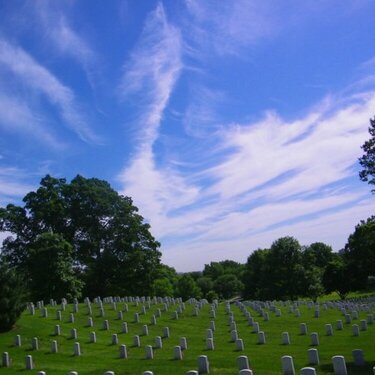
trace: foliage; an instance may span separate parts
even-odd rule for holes
[[[73,260],[72,256],[73,252],[72,246],[60,235],[51,233],[43,233],[27,248],[28,252],[27,269],[29,277],[29,285],[32,292],[31,296],[32,300],[53,299],[61,300],[64,296],[69,299],[81,297],[82,283],[77,277],[73,269]]]
[[[341,299],[345,299],[348,294],[352,289],[351,282],[349,277],[348,266],[345,262],[341,254],[336,254],[333,259],[333,260],[329,262],[325,270],[323,277],[323,283],[327,293],[333,292],[337,292]]]
[[[200,290],[192,276],[188,274],[184,274],[178,279],[177,286],[177,295],[181,297],[183,300],[187,300],[190,298],[200,298],[201,296],[201,290]]]
[[[228,299],[234,296],[241,294],[243,287],[243,285],[241,281],[239,281],[237,277],[233,274],[227,273],[229,274],[224,274],[220,276],[215,280],[214,285],[214,290],[218,295],[219,297],[224,299]]]
[[[25,297],[23,282],[20,277],[16,274],[15,270],[9,267],[5,262],[0,259],[0,332],[4,332],[10,330],[20,316],[25,306],[26,295]]]
[[[48,175],[43,178],[37,191],[28,193],[23,199],[24,207],[12,205],[0,209],[0,231],[8,231],[14,234],[3,243],[3,252],[10,265],[20,271],[27,269],[28,251],[44,233],[53,233],[59,235],[72,246],[75,267],[86,286],[84,291],[85,295],[92,296],[100,295],[133,294],[145,295],[149,292],[153,281],[155,279],[160,261],[159,243],[154,239],[149,230],[150,226],[143,222],[143,218],[137,213],[138,209],[133,204],[131,198],[122,196],[113,190],[107,182],[93,178],[87,179],[78,175],[68,184],[65,179],[57,179]]]
[[[348,266],[349,277],[352,284],[353,290],[359,290],[365,288],[368,280],[368,276],[375,276],[375,216],[372,216],[365,221],[361,221],[355,228],[355,231],[349,236],[347,244],[345,245],[344,254],[344,259]]]
[[[360,164],[363,169],[360,171],[359,175],[361,180],[375,186],[375,116],[374,119],[370,119],[370,124],[369,131],[371,138],[364,143],[361,147],[364,151],[364,155],[359,159]],[[375,189],[373,189],[372,192],[375,193]]]

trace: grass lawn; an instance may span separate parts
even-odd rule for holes
[[[193,316],[194,306],[186,303],[186,308],[177,321],[171,318],[178,305],[170,305],[168,310],[159,317],[156,325],[150,325],[151,317],[158,308],[162,309],[162,304],[152,304],[145,314],[140,314],[140,323],[134,323],[134,314],[141,311],[142,304],[137,305],[128,302],[128,312],[123,312],[123,321],[128,322],[128,333],[121,333],[122,321],[117,319],[118,311],[124,309],[124,303],[117,303],[117,311],[112,310],[111,304],[105,304],[105,317],[100,317],[97,305],[92,303],[94,327],[87,327],[87,307],[81,303],[73,324],[69,322],[69,315],[73,310],[72,305],[67,305],[66,310],[62,312],[62,321],[56,320],[56,312],[61,306],[54,307],[48,306],[48,318],[42,317],[42,311],[37,309],[34,317],[26,310],[12,331],[0,335],[0,353],[8,352],[12,362],[10,368],[0,367],[0,375],[26,373],[36,374],[40,371],[45,371],[49,375],[66,375],[71,371],[77,371],[79,375],[103,375],[105,371],[114,371],[116,375],[141,375],[143,371],[150,370],[156,375],[184,375],[189,370],[197,370],[197,358],[201,355],[207,355],[210,363],[210,374],[225,375],[238,375],[236,360],[239,355],[247,355],[254,375],[264,375],[281,374],[281,356],[292,355],[297,375],[302,367],[308,366],[307,350],[312,347],[310,337],[311,331],[319,334],[320,344],[316,347],[319,352],[320,364],[316,366],[317,374],[333,374],[331,357],[335,355],[345,355],[349,374],[374,374],[372,369],[375,364],[375,325],[369,323],[367,331],[361,331],[358,337],[353,336],[352,324],[360,324],[360,319],[367,319],[368,312],[359,311],[359,319],[347,325],[341,311],[334,308],[320,309],[320,318],[314,318],[314,308],[310,309],[305,305],[299,307],[301,316],[291,313],[288,306],[278,305],[282,312],[282,317],[276,317],[274,312],[267,310],[270,318],[267,322],[255,311],[248,306],[248,310],[266,336],[266,344],[260,346],[257,342],[257,335],[248,324],[247,319],[236,305],[231,305],[239,336],[244,342],[244,351],[237,351],[235,343],[231,342],[229,318],[224,303],[219,304],[215,319],[210,317],[211,305],[204,305],[201,310],[199,316]],[[214,342],[216,350],[210,351],[206,349],[206,332],[212,320],[215,320]],[[188,348],[184,351],[182,360],[173,359],[174,346],[179,345],[180,337],[186,337]],[[364,349],[366,365],[362,367],[353,366],[352,351],[355,349]],[[170,330],[170,338],[163,338],[163,349],[155,349],[155,336],[163,336],[163,328],[168,326]],[[36,368],[30,371],[25,371],[25,357],[32,354]],[[121,343],[127,345],[128,359],[119,359],[119,347]],[[154,359],[145,359],[145,345],[152,345],[154,349]],[[284,331],[289,332],[291,345],[281,345],[281,336]],[[73,348],[76,341],[80,342],[82,355],[78,357],[73,355]],[[333,336],[326,336],[325,326],[328,322],[332,324],[334,329]],[[31,343],[33,337],[39,337],[39,350],[32,350]],[[300,335],[300,325],[303,321],[308,327],[308,335]],[[133,347],[133,335],[140,335],[141,347]],[[51,353],[51,340],[58,341],[58,353]],[[18,333],[22,338],[22,347],[15,347],[15,337]],[[97,343],[90,343],[89,338],[92,331],[96,331]],[[72,327],[78,330],[78,340],[70,338]],[[343,319],[343,331],[336,330],[337,319]],[[118,334],[119,344],[115,346],[111,343],[114,332]],[[61,328],[61,336],[55,336],[53,330],[58,323]],[[147,323],[149,331],[148,336],[142,335],[142,328]],[[108,331],[103,329],[103,321],[109,319],[110,326]],[[370,312],[375,312],[375,306]]]

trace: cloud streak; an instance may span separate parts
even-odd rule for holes
[[[35,92],[43,95],[50,103],[58,108],[62,119],[66,125],[80,137],[84,142],[93,143],[100,143],[99,137],[90,129],[76,104],[76,100],[74,92],[69,88],[63,84],[47,69],[41,65],[32,57],[20,47],[12,45],[4,39],[0,39],[0,64],[3,68],[8,70],[21,84]]]

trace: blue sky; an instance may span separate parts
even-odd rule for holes
[[[180,271],[201,270],[206,262],[228,259],[244,262],[253,250],[270,246],[273,241],[284,235],[295,236],[303,245],[322,240],[339,251],[357,223],[375,213],[375,203],[369,187],[358,178],[360,147],[368,137],[369,118],[375,116],[375,2],[363,0],[259,1],[246,0],[92,1],[37,1],[0,0],[0,206],[18,202],[29,191],[35,189],[45,174],[72,179],[76,174],[108,180],[119,193],[130,196],[151,227],[152,234],[161,242],[162,261]]]

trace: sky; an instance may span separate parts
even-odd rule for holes
[[[131,197],[161,246],[162,262],[181,272],[202,270],[206,263],[228,259],[243,263],[255,249],[270,247],[273,241],[284,236],[294,236],[303,245],[323,241],[337,251],[344,247],[348,237],[358,223],[375,213],[375,202],[370,186],[358,179],[361,146],[369,137],[369,119],[375,117],[375,2],[370,0],[263,0],[236,0],[94,1],[0,0],[0,207],[10,203],[21,204],[25,194],[38,188],[39,182],[46,174],[69,180],[79,175],[107,180],[118,193]]]

